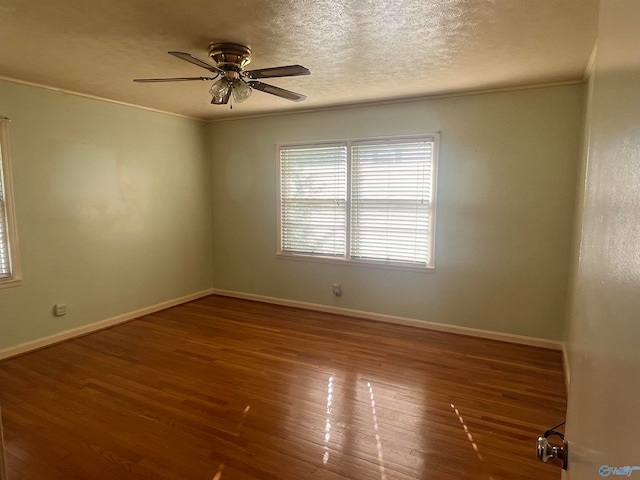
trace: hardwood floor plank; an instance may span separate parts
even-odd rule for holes
[[[211,296],[0,363],[0,401],[2,405],[9,480],[73,479],[270,480],[417,480],[559,480],[561,468],[535,459],[534,441],[539,434],[564,419],[566,401],[560,352],[537,348],[217,296]]]

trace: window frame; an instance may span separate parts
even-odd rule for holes
[[[0,289],[15,287],[22,284],[22,274],[19,256],[18,243],[18,236],[14,204],[14,200],[8,125],[10,121],[7,117],[0,116],[0,159],[1,165],[0,176],[0,180],[4,197],[4,209],[7,234],[7,241],[9,268],[9,273],[8,277],[0,278]]]
[[[437,183],[440,136],[440,131],[421,134],[368,137],[316,141],[277,143],[276,145],[277,219],[277,245],[276,258],[326,263],[357,265],[420,272],[433,272],[435,268],[436,214],[437,204]],[[416,265],[405,262],[398,262],[383,260],[350,258],[351,240],[352,178],[352,144],[383,142],[423,141],[428,140],[433,141],[432,168],[431,199],[429,213],[431,222],[429,232],[429,258],[430,262],[426,265]],[[286,148],[307,147],[319,147],[344,144],[347,150],[346,221],[345,229],[346,239],[345,256],[330,256],[310,253],[288,252],[282,250],[282,206],[281,150]]]

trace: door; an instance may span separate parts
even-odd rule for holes
[[[569,442],[569,467],[562,478],[573,480],[585,480],[607,478],[640,478],[640,2],[636,0],[601,0],[597,47],[589,88],[585,126],[587,148],[583,202],[579,205],[580,241],[578,266],[574,275],[567,347],[570,361],[571,375],[568,400],[566,435]]]

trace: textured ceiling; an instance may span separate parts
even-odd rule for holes
[[[567,81],[581,79],[596,38],[598,0],[170,0],[0,0],[0,76],[204,119],[212,119],[425,96],[436,94]],[[272,84],[306,94],[308,99],[297,104],[257,91],[247,101],[234,107],[210,105],[209,82],[138,84],[131,79],[141,77],[206,76],[208,71],[166,54],[171,50],[186,51],[207,60],[208,45],[215,40],[249,45],[253,53],[249,69],[300,63],[311,70],[311,76],[267,80]]]

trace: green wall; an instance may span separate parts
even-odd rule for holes
[[[210,167],[207,156],[206,125],[201,122],[19,84],[0,81],[0,114],[10,118],[10,138],[17,223],[24,281],[22,286],[0,290],[0,350],[211,288]],[[68,304],[68,315],[61,317],[52,316],[52,307],[57,301]]]
[[[582,122],[583,86],[572,86],[467,96],[376,106],[206,123],[24,85],[0,81],[0,115],[11,117],[10,134],[19,240],[24,281],[22,286],[0,290],[0,351],[211,288],[494,331],[558,340],[563,338],[574,203]],[[276,258],[276,143],[441,131],[436,238],[436,272],[428,273]],[[68,303],[68,315],[54,318],[51,307],[58,302]],[[343,283],[343,297],[335,298],[330,290],[333,282]]]
[[[328,111],[215,122],[208,127],[212,164],[213,286],[218,289],[513,334],[557,340],[563,339],[574,204],[582,122],[583,85],[477,95]],[[277,258],[277,211],[276,144],[280,143],[433,132],[441,131],[438,181],[435,273],[421,273],[372,267]],[[344,296],[337,298],[331,292],[331,283],[341,282]]]

